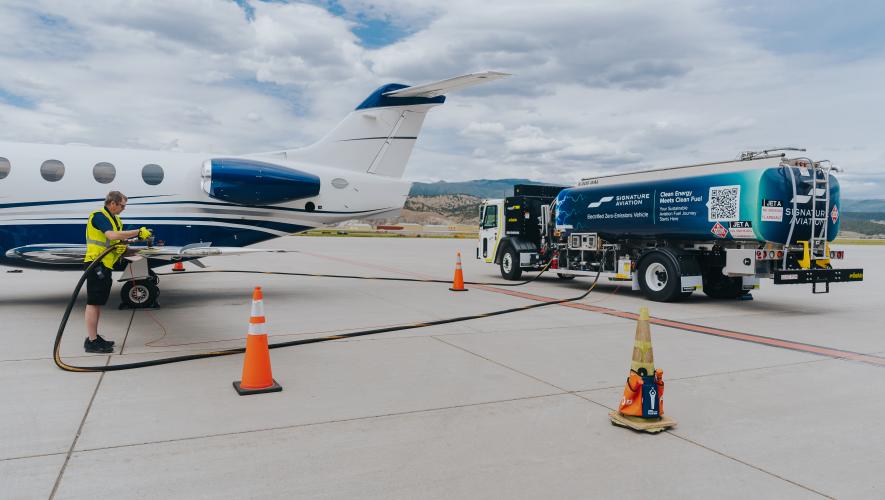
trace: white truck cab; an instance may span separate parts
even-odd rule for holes
[[[480,259],[487,263],[495,263],[498,246],[504,231],[504,199],[491,199],[484,201],[480,208],[480,222],[479,237],[477,251],[477,259]]]

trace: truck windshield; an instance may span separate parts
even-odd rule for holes
[[[482,226],[484,229],[489,228],[493,228],[497,227],[497,206],[487,206],[486,208]]]

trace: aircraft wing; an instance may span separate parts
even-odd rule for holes
[[[510,74],[506,73],[491,71],[480,73],[474,73],[427,84],[409,87],[384,93],[385,96],[400,97],[434,97],[445,94],[452,91],[458,90],[476,85],[486,82],[510,76]]]
[[[179,247],[175,246],[137,247],[129,247],[137,251],[137,255],[150,259],[169,260],[169,261],[214,256],[222,256],[239,255],[264,252],[281,253],[287,252],[287,250],[255,248],[231,247],[215,247],[210,244],[204,244],[198,243]]]
[[[287,252],[286,250],[255,248],[229,247],[215,247],[208,243],[198,243],[184,246],[129,246],[137,255],[148,259],[169,261],[190,260],[204,257],[238,255],[265,252]],[[36,264],[74,265],[82,265],[86,252],[86,245],[62,244],[38,244],[19,247],[10,250],[6,253],[6,257],[12,260],[19,260]]]

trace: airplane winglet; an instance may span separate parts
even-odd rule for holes
[[[512,75],[507,73],[491,71],[469,74],[427,84],[404,88],[384,93],[383,96],[398,97],[436,97],[452,91],[458,90],[491,81],[507,77]]]

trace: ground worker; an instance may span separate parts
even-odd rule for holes
[[[120,191],[112,191],[107,194],[103,209],[91,213],[88,219],[86,229],[86,239],[87,251],[84,259],[87,265],[93,261],[110,246],[118,244],[123,240],[134,238],[146,239],[151,236],[151,231],[144,227],[132,230],[124,230],[119,214],[125,209],[128,199]],[[114,342],[106,340],[96,333],[101,311],[101,306],[105,305],[109,297],[112,284],[111,273],[120,257],[126,253],[126,246],[120,245],[106,255],[87,275],[87,305],[85,311],[85,319],[88,337],[83,341],[86,353],[112,353]]]

